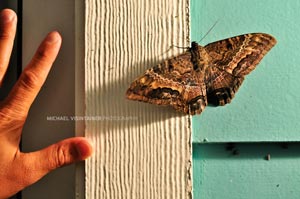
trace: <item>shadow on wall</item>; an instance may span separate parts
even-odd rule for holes
[[[98,117],[96,121],[102,123],[106,126],[111,128],[118,129],[129,129],[133,127],[147,126],[149,124],[154,123],[160,121],[165,121],[172,118],[184,116],[184,113],[176,112],[171,106],[162,106],[135,101],[133,101],[126,99],[125,94],[127,89],[130,85],[137,77],[142,75],[148,68],[152,67],[161,62],[161,60],[148,60],[143,62],[133,64],[129,71],[116,81],[105,81],[110,82],[105,85],[98,86],[97,88],[93,90],[87,91],[87,99],[97,99],[97,102],[88,102],[95,104],[101,102],[102,105],[95,110],[90,111],[90,116],[94,116]],[[109,68],[103,72],[103,76],[110,77],[119,72],[114,70],[114,68]]]

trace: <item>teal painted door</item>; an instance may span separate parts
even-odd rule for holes
[[[194,199],[300,199],[300,173],[299,169],[300,161],[300,145],[297,143],[266,143],[262,144],[256,143],[238,143],[234,145],[222,144],[194,144],[193,158],[194,164],[193,166],[194,178],[193,186],[194,190]]]
[[[262,0],[253,0],[249,1],[241,0],[191,0],[191,35],[192,41],[198,41],[202,45],[222,39],[247,33],[258,32],[269,33],[277,39],[277,45],[268,53],[257,67],[246,79],[231,103],[223,107],[207,107],[200,116],[194,116],[192,120],[193,136],[194,178],[194,199],[200,199],[237,198],[241,199],[260,198],[278,198],[291,199],[300,197],[300,171],[296,169],[300,162],[300,144],[296,143],[300,140],[300,84],[299,80],[300,74],[300,27],[299,23],[300,15],[300,1]],[[219,23],[203,38],[206,32],[213,26],[215,22]],[[291,147],[286,142],[294,142]],[[225,143],[237,143],[229,145]]]

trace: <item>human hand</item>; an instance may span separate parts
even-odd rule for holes
[[[41,44],[34,56],[23,72],[6,99],[0,102],[0,199],[7,198],[28,186],[34,183],[51,171],[62,166],[86,159],[92,154],[92,148],[88,141],[84,138],[79,137],[66,139],[39,151],[28,153],[21,153],[19,146],[23,125],[24,125],[30,106],[40,90],[59,51],[61,44],[61,36],[56,32],[50,32]],[[0,13],[0,85],[3,80],[4,75],[7,69],[13,45],[16,30],[17,16],[12,10],[6,9]]]

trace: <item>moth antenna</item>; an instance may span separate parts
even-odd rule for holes
[[[171,45],[168,49],[160,54],[160,56],[161,56],[167,53],[172,50],[172,48],[176,47],[178,46]],[[182,47],[180,48],[185,48],[183,47]]]
[[[168,48],[168,49],[160,54],[160,56],[163,56],[164,55],[173,49],[174,47],[184,49],[190,49],[190,47],[183,47],[172,45]]]
[[[184,49],[189,49],[191,47],[185,47],[173,45],[171,45],[170,48],[175,48],[173,47],[177,48]]]
[[[210,33],[220,20],[220,17],[213,25],[206,33],[201,39],[199,42],[199,43]]]

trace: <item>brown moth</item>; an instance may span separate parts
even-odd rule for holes
[[[230,102],[241,85],[245,76],[251,72],[261,60],[266,53],[276,44],[276,39],[270,35],[262,33],[255,33],[242,35],[211,43],[203,47],[192,41],[191,47],[185,52],[173,58],[166,60],[154,67],[147,70],[144,75],[138,78],[131,84],[126,93],[126,97],[131,100],[136,100],[159,105],[170,105],[178,111],[193,115],[201,113],[208,103],[215,105],[224,105]]]

